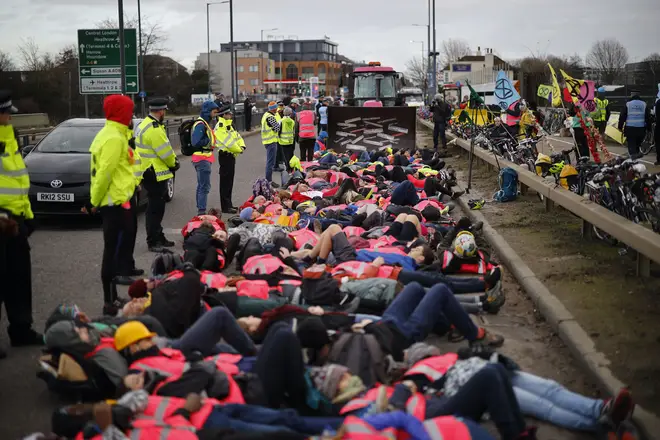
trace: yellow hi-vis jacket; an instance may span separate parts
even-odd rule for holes
[[[291,145],[294,143],[294,139],[295,121],[291,118],[286,116],[281,119],[281,130],[279,138],[280,145]]]
[[[235,157],[242,153],[243,149],[241,148],[240,141],[242,139],[238,133],[232,128],[232,120],[220,117],[214,131],[216,141],[216,145],[220,152],[232,154]]]
[[[166,132],[165,126],[150,115],[142,121],[135,130],[136,146],[136,150],[141,157],[143,172],[153,167],[156,175],[157,181],[161,181],[173,178],[173,173],[169,169],[174,167],[176,163],[176,156],[172,148]]]
[[[127,137],[129,129],[125,125],[112,121],[106,121],[105,125],[95,137],[90,147],[91,159],[90,176],[91,174],[90,201],[92,206],[97,207],[121,205],[130,200],[135,190],[137,183],[134,173],[134,153],[128,144]]]
[[[15,216],[30,219],[34,217],[28,195],[30,184],[28,171],[24,163],[12,125],[0,125],[0,209],[8,211]]]
[[[261,139],[263,144],[267,145],[278,142],[278,138],[277,134],[269,125],[267,121],[269,117],[274,116],[271,112],[266,112],[263,116],[261,122]]]

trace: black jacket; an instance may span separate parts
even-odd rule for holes
[[[434,101],[431,107],[432,113],[433,111],[433,116],[434,122],[445,122],[450,119],[452,114],[452,110],[450,106],[445,101],[440,102]]]

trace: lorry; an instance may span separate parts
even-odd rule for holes
[[[413,87],[403,87],[399,90],[398,94],[402,99],[405,105],[409,107],[418,107],[424,105],[424,94],[421,88]]]
[[[382,66],[380,62],[369,62],[368,66],[355,68],[351,75],[353,86],[353,94],[350,105],[361,107],[368,101],[380,101],[384,107],[390,107],[395,106],[397,99],[397,91],[399,88],[403,77],[401,73],[395,71],[393,67]]]

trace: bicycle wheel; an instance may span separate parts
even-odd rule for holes
[[[645,155],[650,153],[654,145],[653,133],[650,131],[648,131],[642,143],[639,148],[641,153]]]

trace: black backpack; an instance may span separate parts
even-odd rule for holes
[[[181,150],[182,154],[186,156],[190,156],[196,152],[200,150],[192,145],[192,130],[196,120],[192,119],[182,123],[178,130],[179,138],[180,136]]]
[[[181,269],[184,263],[183,258],[178,254],[173,253],[170,251],[166,250],[156,256],[152,264],[151,270],[152,276],[164,275],[178,269]]]
[[[367,389],[378,383],[386,384],[390,382],[387,374],[387,360],[375,336],[370,334],[355,333],[349,332],[347,333],[342,333],[339,337],[332,345],[329,355],[328,362],[342,365],[348,368],[351,373],[360,377]]]
[[[301,288],[302,297],[304,298],[304,304],[319,306],[334,306],[339,305],[341,300],[347,295],[340,293],[339,282],[330,276],[330,274],[325,273],[319,278],[303,278]]]

